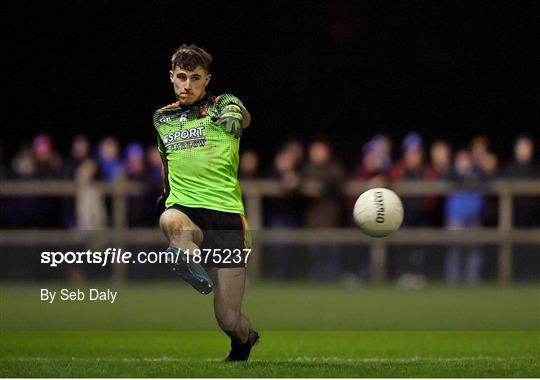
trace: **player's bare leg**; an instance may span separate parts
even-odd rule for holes
[[[215,289],[214,296],[214,313],[219,326],[231,339],[231,352],[226,360],[230,361],[247,360],[249,356],[252,346],[257,342],[259,338],[257,333],[250,329],[250,322],[247,318],[241,311],[246,279],[246,268],[218,268],[211,271],[211,276],[214,282]]]
[[[170,245],[181,249],[185,252],[193,252],[194,249],[198,249],[198,245],[202,244],[203,234],[200,228],[196,224],[192,222],[190,218],[182,212],[173,208],[169,208],[162,213],[159,221],[161,229],[169,241]]]
[[[173,209],[167,209],[162,214],[160,218],[160,226],[163,232],[169,241],[169,247],[167,250],[171,255],[173,259],[168,263],[173,271],[175,272],[202,294],[208,294],[212,291],[213,287],[212,281],[202,266],[186,256],[199,249],[198,245],[203,241],[203,234],[200,228],[192,222],[190,218],[179,210]]]

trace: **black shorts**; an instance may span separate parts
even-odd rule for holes
[[[194,208],[176,204],[168,208],[179,210],[191,219],[203,232],[203,240],[199,247],[201,251],[200,264],[207,267],[226,268],[245,267],[249,258],[251,251],[251,236],[244,216],[240,213],[232,213],[213,210],[202,208]]]

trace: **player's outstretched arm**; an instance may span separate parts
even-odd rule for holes
[[[220,125],[224,125],[225,131],[229,133],[234,134],[238,139],[242,134],[242,130],[248,127],[251,121],[251,117],[249,113],[243,106],[235,104],[229,104],[223,108],[220,114],[212,119],[216,124]]]

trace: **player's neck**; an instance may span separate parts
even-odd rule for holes
[[[181,107],[187,109],[199,106],[200,104],[204,102],[209,98],[210,94],[209,92],[204,91],[200,98],[194,102],[188,105],[184,104],[180,104]]]

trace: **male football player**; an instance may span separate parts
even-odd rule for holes
[[[184,44],[179,47],[172,57],[172,65],[169,75],[178,101],[156,111],[153,120],[163,164],[164,193],[157,202],[162,211],[159,222],[162,230],[169,241],[170,268],[199,292],[206,295],[214,290],[214,311],[219,327],[231,338],[231,351],[225,360],[230,361],[248,360],[251,349],[259,339],[257,332],[251,329],[249,320],[241,312],[246,276],[246,266],[250,251],[251,243],[237,177],[240,137],[243,130],[249,126],[251,117],[239,99],[229,94],[213,96],[206,90],[211,78],[209,69],[212,58],[210,54],[200,47]]]

